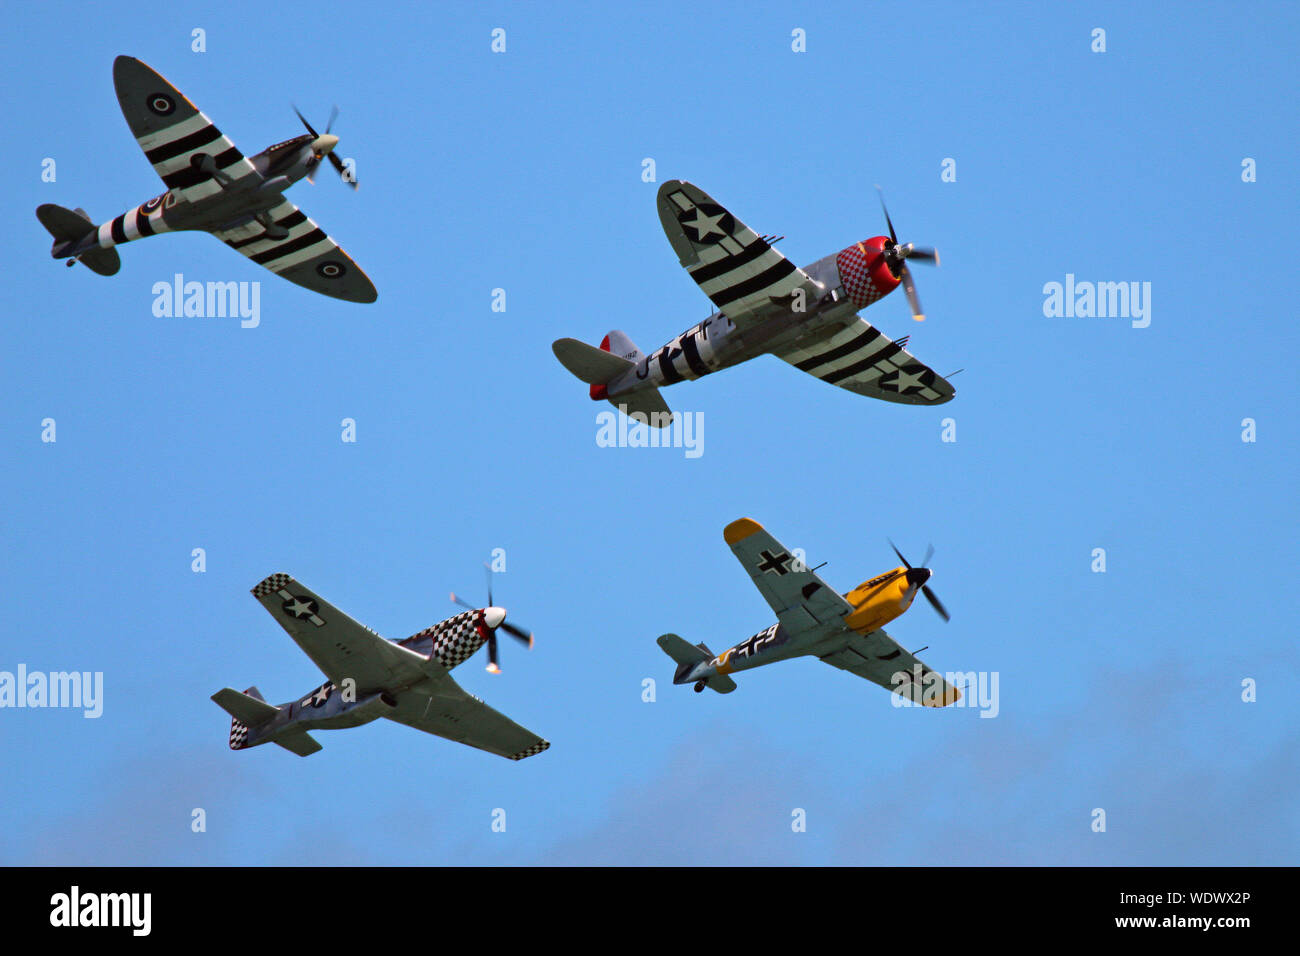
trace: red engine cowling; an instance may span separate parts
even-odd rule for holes
[[[841,250],[835,257],[842,285],[852,302],[861,308],[865,308],[895,289],[901,280],[892,273],[882,252],[890,239],[885,236],[876,236]]]

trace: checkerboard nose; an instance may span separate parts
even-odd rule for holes
[[[843,289],[856,306],[867,307],[890,292],[899,285],[900,279],[893,275],[883,253],[889,238],[885,236],[877,236],[859,242],[840,251],[835,258]]]

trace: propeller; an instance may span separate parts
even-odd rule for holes
[[[333,106],[324,134],[319,134],[295,105],[294,110],[306,129],[314,138],[312,145],[314,161],[307,177],[308,181],[314,184],[314,179],[322,159],[327,157],[338,173],[343,181],[347,183],[355,190],[358,184],[355,179],[350,178],[343,162],[334,151],[339,141],[338,137],[329,132],[338,114],[338,106]]]
[[[488,576],[488,605],[483,611],[481,627],[487,631],[486,643],[488,650],[489,662],[486,669],[492,673],[500,674],[496,633],[499,628],[531,649],[534,642],[533,633],[505,620],[507,614],[506,610],[494,604],[492,594],[492,572],[490,566],[485,564]],[[452,591],[450,598],[452,602],[471,610],[480,609],[460,598]]]
[[[918,588],[943,621],[950,621],[949,613],[927,584],[933,573],[927,566],[934,552],[933,544],[928,547],[920,567],[913,567],[890,539],[889,544],[906,569],[905,575],[908,585],[908,589],[901,603],[907,606]]]
[[[933,265],[939,265],[939,256],[936,250],[930,247],[919,247],[912,243],[900,244],[883,198],[883,190],[876,185],[891,239],[885,244],[884,254],[887,264],[892,274],[900,279],[915,321],[924,321],[925,315],[922,310],[910,270],[907,265],[907,259],[913,259]]]

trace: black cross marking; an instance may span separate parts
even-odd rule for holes
[[[792,562],[792,556],[783,551],[778,555],[773,555],[769,550],[764,550],[759,554],[763,561],[758,565],[758,569],[766,574],[774,571],[779,575],[788,574],[790,569],[786,566]]]

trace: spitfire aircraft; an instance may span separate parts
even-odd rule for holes
[[[745,517],[726,526],[724,538],[778,618],[779,622],[715,656],[704,643],[692,645],[674,633],[660,636],[657,644],[677,663],[674,684],[692,683],[697,694],[707,687],[724,695],[737,689],[729,674],[800,656],[813,656],[888,689],[923,706],[943,707],[960,700],[961,692],[896,643],[882,627],[908,610],[919,591],[946,622],[950,616],[928,585],[932,573],[926,566],[933,551],[927,552],[921,567],[914,567],[894,548],[902,565],[875,576],[842,596],[830,587],[812,570],[808,569],[758,523]]]
[[[101,275],[114,275],[121,267],[116,245],[165,232],[196,230],[209,232],[254,262],[295,283],[328,296],[361,303],[375,302],[378,293],[368,277],[328,235],[282,194],[304,176],[310,182],[326,158],[354,189],[357,182],[334,151],[339,139],[329,131],[334,118],[319,135],[299,112],[307,133],[274,145],[249,159],[183,95],[156,72],[137,59],[120,55],[114,62],[114,80],[117,96],[128,127],[167,188],[165,192],[97,227],[85,211],[46,203],[37,208],[37,217],[54,238],[51,255],[72,265],[79,262]]]
[[[589,385],[592,400],[606,399],[629,413],[642,413],[653,426],[665,427],[672,419],[659,387],[694,379],[768,353],[822,380],[862,395],[902,404],[935,405],[950,401],[956,392],[948,381],[906,351],[907,337],[894,342],[857,314],[902,284],[915,319],[924,319],[907,260],[938,264],[938,252],[909,243],[900,244],[885,210],[889,234],[859,241],[800,270],[771,245],[776,239],[756,234],[695,185],[674,179],[660,186],[657,202],[660,221],[681,264],[719,310],[647,356],[622,331],[611,331],[597,348],[570,337],[557,340],[552,347],[557,359],[574,375]]]
[[[251,592],[328,678],[326,683],[295,700],[274,707],[266,702],[254,686],[241,693],[227,687],[210,698],[232,716],[229,745],[235,751],[271,742],[304,757],[323,748],[307,731],[355,727],[382,717],[516,761],[546,751],[550,744],[464,691],[448,673],[487,644],[490,671],[498,672],[497,630],[501,630],[532,647],[532,634],[506,621],[506,609],[493,605],[490,594],[487,607],[475,608],[451,597],[469,609],[402,640],[392,643],[343,613],[286,574],[271,574],[253,588]]]

